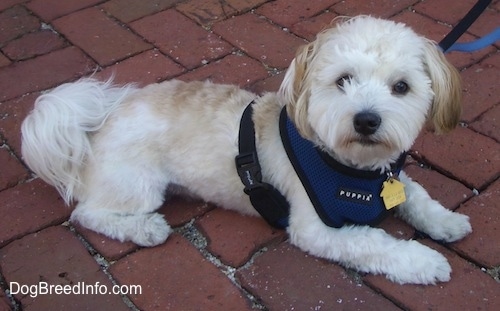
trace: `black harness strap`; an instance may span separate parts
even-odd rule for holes
[[[237,171],[240,178],[245,187],[244,192],[248,195],[253,206],[266,221],[274,227],[282,229],[288,227],[289,204],[284,196],[277,190],[269,184],[262,182],[262,176],[261,169],[257,154],[255,140],[255,132],[254,123],[252,118],[254,101],[252,101],[244,110],[240,124],[239,137],[239,154],[235,159]]]

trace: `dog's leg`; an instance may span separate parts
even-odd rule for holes
[[[160,214],[153,212],[163,203],[163,195],[167,185],[168,177],[163,171],[154,167],[149,163],[134,162],[129,160],[122,163],[116,158],[112,163],[104,161],[91,165],[87,168],[89,181],[83,194],[79,199],[79,203],[71,216],[71,220],[79,223],[83,226],[117,240],[124,241],[131,241],[142,246],[153,246],[163,243],[171,232],[171,228]]]
[[[151,247],[163,243],[172,231],[170,227],[163,217],[163,216],[157,213],[131,214],[125,214],[115,210],[100,208],[93,208],[95,205],[91,202],[84,202],[78,204],[71,216],[71,221],[75,221],[87,228],[122,242],[127,241],[131,241],[141,246]]]
[[[407,196],[407,201],[398,207],[396,215],[404,220],[419,230],[427,234],[433,239],[448,242],[456,241],[464,237],[472,231],[468,216],[453,212],[445,208],[441,204],[430,197],[424,188],[417,183],[413,181],[402,171],[400,177],[401,181],[405,184],[405,189]]]
[[[288,230],[292,244],[313,255],[335,261],[345,266],[363,272],[378,274],[385,274],[388,279],[398,283],[433,284],[440,281],[446,281],[450,279],[451,268],[445,257],[438,252],[415,241],[399,240],[387,234],[384,230],[365,226],[346,226],[339,229],[331,228],[324,225],[315,213],[313,207],[303,205],[298,207],[293,206]],[[310,204],[304,200],[303,204]]]

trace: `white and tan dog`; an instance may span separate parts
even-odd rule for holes
[[[153,246],[164,242],[172,231],[162,215],[154,212],[163,204],[165,189],[180,189],[187,194],[248,215],[258,215],[245,194],[233,161],[238,152],[238,129],[243,110],[253,99],[257,147],[264,181],[271,184],[285,196],[291,205],[288,231],[291,243],[314,255],[332,260],[359,271],[385,275],[394,282],[429,284],[450,280],[451,267],[440,253],[415,241],[398,240],[380,229],[367,226],[347,225],[338,229],[326,226],[317,215],[283,148],[278,127],[280,109],[286,104],[289,115],[303,136],[322,148],[344,165],[366,170],[387,170],[402,152],[409,149],[427,120],[432,120],[438,131],[451,130],[459,122],[461,88],[458,73],[446,60],[437,46],[402,24],[364,16],[345,21],[320,33],[315,41],[300,49],[288,70],[278,93],[268,93],[261,97],[234,86],[197,82],[168,81],[138,89],[132,86],[116,87],[112,83],[86,79],[60,86],[37,99],[35,107],[22,126],[24,160],[39,177],[56,187],[67,202],[79,201],[70,219],[114,239],[132,241],[143,246]],[[450,242],[460,239],[472,231],[468,217],[448,210],[430,198],[426,191],[402,172],[399,177],[405,185],[407,200],[397,208],[397,215],[434,239]],[[371,130],[360,130],[353,120],[362,111],[376,117],[366,124]]]

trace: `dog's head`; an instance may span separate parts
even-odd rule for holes
[[[350,19],[320,33],[315,41],[301,48],[289,68],[280,89],[281,98],[287,106],[288,113],[302,135],[324,148],[345,164],[368,169],[385,168],[403,152],[410,148],[426,121],[431,120],[439,133],[449,131],[457,125],[461,112],[461,88],[459,73],[445,58],[443,54],[434,43],[420,36],[402,24],[366,16]]]

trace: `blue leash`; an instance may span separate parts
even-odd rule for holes
[[[500,39],[500,27],[497,27],[494,31],[479,39],[468,43],[455,43],[460,37],[482,13],[491,2],[491,0],[479,0],[464,17],[450,32],[446,37],[442,40],[438,44],[445,53],[453,51],[472,52],[493,44]]]
[[[474,41],[465,43],[458,43],[460,42],[455,43],[448,49],[444,52],[460,51],[461,52],[473,52],[481,49],[493,44],[500,39],[500,27],[497,27],[495,30],[484,36]]]

